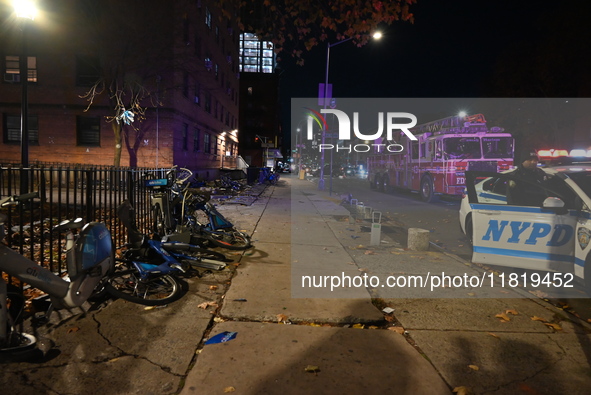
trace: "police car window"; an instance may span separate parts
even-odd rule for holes
[[[547,194],[548,196],[557,197],[564,201],[566,208],[570,209],[574,208],[574,203],[576,194],[560,177],[553,175],[555,176],[549,176],[548,179],[544,182],[544,186],[548,189]]]
[[[591,197],[591,172],[587,171],[583,171],[579,172],[572,172],[567,174],[585,193],[589,197]]]

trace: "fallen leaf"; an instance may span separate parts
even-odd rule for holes
[[[394,317],[389,315],[385,315],[387,316],[384,316],[384,319],[388,322],[392,322],[394,321]]]
[[[364,327],[364,325],[359,323],[352,325],[352,328],[361,329],[365,328]]]
[[[378,329],[378,327],[376,326],[372,326],[374,325],[367,327],[370,329]]]
[[[476,365],[468,365],[469,368],[475,371],[479,371],[479,367]]]
[[[214,307],[217,308],[218,306],[219,305],[215,302],[211,301],[207,301],[198,305],[197,307],[202,309],[206,309],[210,307]]]
[[[557,324],[551,323],[544,323],[544,325],[551,327],[555,330],[559,331],[563,329]]]
[[[491,336],[496,337],[494,338],[499,338],[499,336],[493,333],[489,333],[491,332],[487,333]]]
[[[314,365],[307,365],[304,370],[307,372],[312,373],[316,373],[320,371],[319,367]]]
[[[403,327],[399,327],[395,326],[393,327],[389,327],[388,330],[391,330],[396,332],[400,334],[404,334],[405,331]]]
[[[321,327],[322,325],[315,323],[310,323],[307,325],[314,327]]]
[[[495,316],[495,317],[501,319],[501,322],[509,322],[510,320],[510,319],[505,313],[501,313],[496,315]]]
[[[217,323],[225,322],[225,320],[223,318],[219,317],[214,317],[213,321]]]
[[[278,322],[284,322],[288,321],[288,316],[283,314],[278,314],[276,315]]]
[[[148,306],[144,307],[144,310],[151,310],[156,308],[156,306]]]
[[[455,387],[452,391],[453,393],[457,393],[459,395],[473,395],[471,388],[464,386],[458,386],[460,387]]]
[[[214,291],[218,289],[218,286],[216,285],[210,285],[209,287],[209,291],[210,290]]]
[[[78,327],[72,327],[70,328],[69,328],[67,332],[68,334],[70,333],[74,333],[79,331],[81,329]]]
[[[224,393],[228,393],[233,392],[236,390],[235,387],[229,386],[230,387],[225,387],[224,389]]]
[[[518,315],[518,312],[516,310],[512,309],[508,310],[506,310],[505,313],[507,314]]]
[[[545,322],[546,320],[542,318],[537,316],[534,316],[529,318],[534,321],[538,321]]]
[[[363,253],[366,255],[373,255],[376,253],[370,250],[367,250]]]

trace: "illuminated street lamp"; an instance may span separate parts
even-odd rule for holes
[[[332,44],[330,43],[327,44],[327,56],[325,77],[324,92],[324,109],[328,108],[327,107],[328,97],[328,81],[329,73],[330,53],[330,49],[335,46],[351,40],[354,38],[349,36],[349,38],[342,40]],[[320,168],[320,176],[318,186],[318,190],[325,190],[324,171],[324,149],[321,149]],[[326,130],[323,129],[321,136],[321,147],[325,148],[324,147],[326,135]],[[373,39],[378,40],[382,38],[382,32],[375,32],[372,36]],[[332,182],[332,150],[331,152],[331,184]],[[331,190],[332,193],[332,187]]]
[[[22,20],[22,42],[21,55],[19,59],[19,72],[22,91],[21,100],[21,188],[21,193],[28,193],[28,179],[27,174],[24,169],[29,167],[29,139],[28,116],[28,62],[27,39],[27,27],[30,21],[34,20],[36,13],[36,8],[34,2],[29,0],[14,0],[13,5],[16,16]]]

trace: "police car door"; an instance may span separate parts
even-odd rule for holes
[[[574,258],[574,236],[577,216],[571,216],[566,208],[560,207],[562,200],[544,198],[558,194],[534,184],[528,184],[529,191],[539,193],[540,205],[514,204],[509,196],[507,187],[511,181],[518,182],[511,174],[504,174],[472,171],[466,173],[466,184],[471,211],[473,235],[473,262],[526,269],[568,272],[572,273]],[[491,200],[491,191],[487,191],[485,185],[488,177],[496,178],[494,194],[500,195]]]

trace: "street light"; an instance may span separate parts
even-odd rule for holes
[[[328,108],[327,107],[328,95],[328,79],[329,75],[330,53],[330,49],[335,46],[351,40],[354,38],[349,36],[349,38],[342,40],[332,44],[327,42],[327,56],[325,76],[324,93],[324,109]],[[321,149],[320,168],[320,176],[318,186],[318,190],[325,190],[324,171],[324,149]],[[326,135],[326,131],[324,129],[322,130],[321,141],[322,147],[324,147]],[[382,38],[382,32],[375,32],[371,37],[377,40]],[[331,152],[331,187],[332,185],[332,150]]]
[[[21,193],[28,193],[28,178],[24,168],[29,168],[29,139],[28,116],[28,62],[27,39],[26,33],[29,20],[33,21],[36,14],[36,8],[33,1],[25,0],[14,0],[13,5],[16,16],[22,19],[22,43],[21,54],[19,64],[19,73],[22,92],[21,97],[21,184],[20,189]]]

